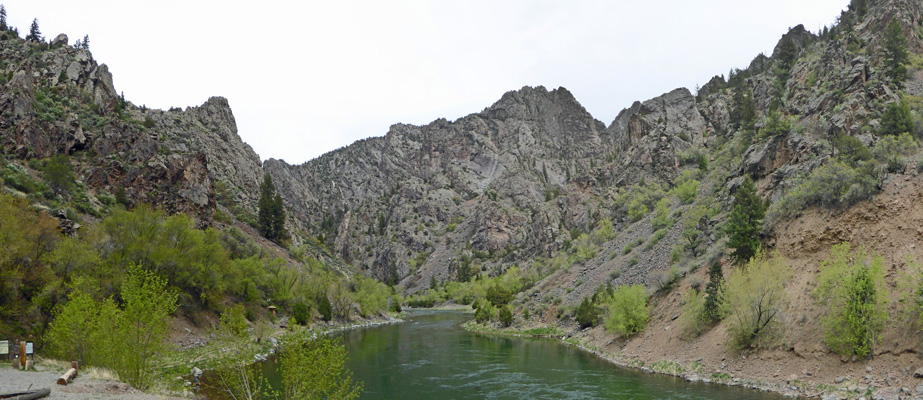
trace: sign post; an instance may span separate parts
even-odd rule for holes
[[[26,365],[26,342],[24,341],[20,341],[20,365],[21,369],[25,369]]]

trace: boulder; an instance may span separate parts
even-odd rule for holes
[[[68,36],[65,34],[61,33],[54,38],[51,43],[52,46],[55,47],[63,46],[68,44]]]

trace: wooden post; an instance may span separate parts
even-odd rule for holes
[[[78,361],[74,360],[76,361],[72,361],[72,368],[76,370],[79,370],[79,365]]]
[[[25,369],[26,365],[26,342],[24,341],[20,341],[20,361],[21,369]]]

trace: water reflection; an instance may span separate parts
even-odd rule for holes
[[[652,375],[616,367],[590,354],[553,340],[494,337],[472,334],[460,328],[461,323],[471,318],[468,314],[448,312],[416,312],[406,323],[344,332],[342,336],[350,356],[349,366],[356,379],[365,382],[364,399],[505,399],[509,398],[590,399],[781,399],[777,395],[712,385],[687,383],[681,379]]]

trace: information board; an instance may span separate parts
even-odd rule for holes
[[[26,354],[28,355],[32,355],[33,353],[33,342],[29,341],[31,342],[26,342]]]
[[[0,355],[8,355],[9,353],[9,340],[4,340],[0,341]]]

